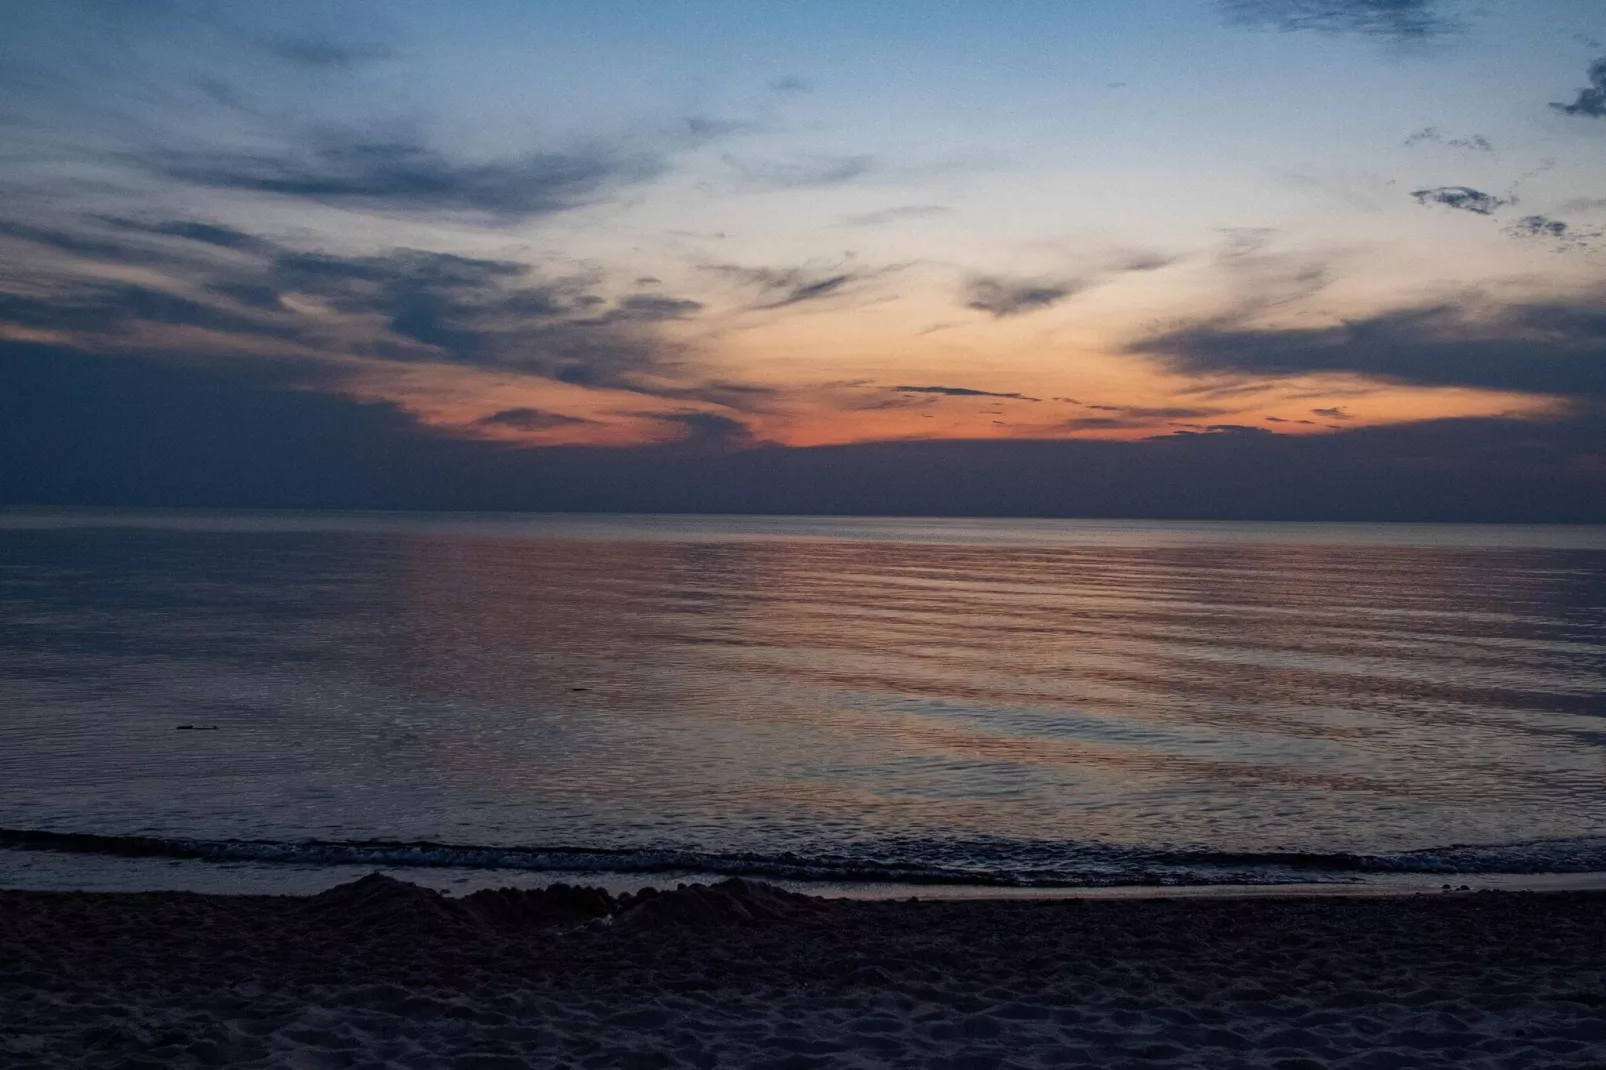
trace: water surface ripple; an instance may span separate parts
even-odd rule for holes
[[[243,514],[6,513],[0,526],[0,882],[51,879],[43,856],[77,856],[75,874],[137,856],[244,866],[371,864],[539,872],[741,872],[809,879],[1037,884],[1352,879],[1376,872],[1606,872],[1606,531],[1595,529],[993,521]]]

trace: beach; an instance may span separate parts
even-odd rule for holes
[[[989,900],[825,900],[745,881],[623,896],[562,886],[536,891],[493,890],[455,898],[376,874],[311,897],[0,891],[0,1064],[9,1068],[326,1067],[1151,1067],[1595,1067],[1606,1065],[1606,892],[1445,892],[1412,896]]]

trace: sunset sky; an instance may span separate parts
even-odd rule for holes
[[[1514,442],[1540,442],[1545,470],[1582,494],[1606,471],[1606,8],[1596,0],[1019,0],[1010,4],[743,0],[207,3],[182,0],[7,2],[0,62],[0,393],[35,488],[0,500],[76,501],[89,437],[114,460],[128,449],[82,401],[97,382],[140,380],[149,410],[129,427],[193,423],[188,382],[369,420],[459,456],[537,456],[544,447],[740,451],[943,440],[1124,440],[1319,436],[1392,457],[1388,443],[1429,434],[1445,464],[1466,466],[1482,440],[1515,465]]]

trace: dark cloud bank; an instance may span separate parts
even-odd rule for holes
[[[1568,115],[1598,118],[1606,118],[1606,56],[1591,63],[1586,75],[1590,83],[1588,87],[1580,89],[1575,100],[1570,103],[1555,103],[1550,106]]]
[[[1191,373],[1284,377],[1323,372],[1353,373],[1376,379],[1434,386],[1462,386],[1549,395],[1596,403],[1606,398],[1606,293],[1502,305],[1474,294],[1455,300],[1396,310],[1327,327],[1270,329],[1228,318],[1187,326],[1152,337],[1136,348]]]
[[[193,297],[151,285],[42,275],[34,287],[13,289],[0,279],[0,325],[101,336],[88,348],[122,350],[138,327],[194,328],[232,336],[242,353],[264,338],[299,343],[330,354],[400,362],[432,362],[501,369],[581,385],[723,404],[750,402],[764,391],[736,384],[687,382],[683,353],[662,335],[663,324],[695,316],[704,309],[699,302],[656,291],[611,295],[607,280],[593,274],[545,277],[521,263],[402,248],[360,257],[292,249],[221,224],[186,220],[139,220],[105,217],[67,227],[25,226],[0,220],[0,235],[112,264],[137,264],[166,270],[172,285]],[[349,318],[345,328],[332,328],[324,318],[297,313],[288,296],[311,297]],[[195,259],[194,247],[231,253],[226,259]]]
[[[751,447],[739,424],[708,414],[681,413],[680,444],[633,448],[521,448],[457,439],[427,430],[397,407],[286,389],[134,357],[109,357],[29,344],[0,344],[0,504],[730,512],[794,514],[981,515],[1606,522],[1606,412],[1582,403],[1572,417],[1549,424],[1485,419],[1447,420],[1302,438],[1222,425],[1144,442],[918,441],[819,448]],[[499,423],[541,422],[541,413],[509,410]]]

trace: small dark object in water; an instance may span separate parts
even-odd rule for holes
[[[176,726],[176,730],[207,731],[213,731],[218,730],[218,726],[214,725],[208,726],[202,726],[187,724]]]
[[[576,692],[583,692],[591,690],[590,688],[586,687],[571,687],[570,690]]]

